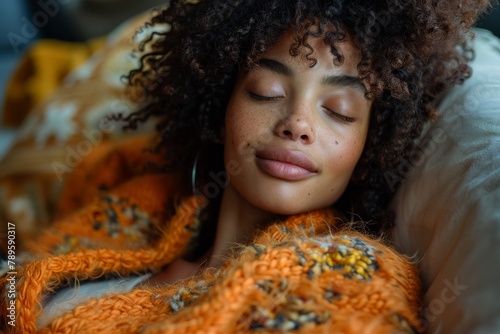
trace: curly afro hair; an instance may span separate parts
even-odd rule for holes
[[[454,85],[461,83],[472,74],[467,62],[473,57],[466,45],[468,33],[478,17],[490,4],[487,0],[267,0],[171,0],[168,6],[157,11],[146,27],[161,25],[168,26],[167,30],[154,32],[139,46],[141,66],[128,75],[132,95],[145,97],[147,103],[139,110],[126,118],[131,129],[153,116],[160,118],[157,128],[161,136],[159,147],[166,147],[166,167],[184,170],[187,177],[197,152],[212,142],[216,142],[223,124],[226,107],[239,69],[252,67],[254,60],[273,44],[286,30],[295,29],[296,40],[290,47],[290,55],[296,55],[299,48],[312,49],[308,42],[311,37],[320,37],[330,48],[336,64],[342,64],[344,58],[337,45],[351,35],[363,58],[358,64],[359,78],[368,83],[368,97],[373,99],[373,104],[367,143],[346,193],[338,203],[343,209],[352,208],[364,219],[372,219],[382,222],[388,217],[387,206],[395,188],[388,180],[388,175],[400,175],[399,168],[409,156],[425,122],[433,117],[435,100]],[[209,145],[210,154],[221,154],[221,145]]]

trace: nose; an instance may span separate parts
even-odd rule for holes
[[[287,139],[295,141],[300,141],[307,144],[313,143],[315,139],[314,131],[311,120],[308,117],[306,113],[297,113],[299,112],[290,114],[279,122],[276,127],[275,131],[276,135],[284,139]]]

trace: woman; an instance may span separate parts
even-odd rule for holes
[[[341,216],[355,214],[375,221],[372,231],[382,230],[390,217],[385,208],[393,190],[388,178],[406,158],[424,123],[432,116],[435,98],[470,75],[466,53],[456,48],[487,2],[417,2],[265,1],[172,1],[167,9],[160,11],[149,24],[169,26],[169,33],[153,33],[142,47],[141,67],[129,75],[131,94],[146,104],[128,119],[132,128],[151,117],[159,116],[157,155],[140,150],[147,145],[139,140],[122,148],[121,171],[152,162],[165,167],[148,174],[131,172],[119,182],[101,182],[101,193],[92,197],[84,209],[65,217],[38,241],[39,254],[19,270],[16,323],[10,330],[65,332],[199,332],[284,331],[291,330],[339,332],[419,330],[419,287],[417,270],[403,257],[373,237],[345,228]],[[93,166],[98,175],[111,166],[108,159]],[[175,214],[167,208],[175,203]]]

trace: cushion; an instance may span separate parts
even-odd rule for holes
[[[16,222],[16,248],[22,247],[23,241],[29,239],[54,220],[54,209],[59,198],[67,176],[93,151],[107,142],[122,140],[151,131],[154,126],[153,121],[142,125],[137,131],[123,131],[123,123],[106,121],[107,116],[119,113],[125,116],[136,109],[139,101],[130,99],[123,76],[138,66],[138,57],[132,52],[147,34],[134,34],[153,14],[149,10],[118,27],[107,37],[106,42],[70,43],[42,39],[26,54],[17,71],[12,77],[5,106],[4,124],[14,125],[20,123],[12,144],[0,162],[0,220]],[[0,244],[7,234],[2,232],[6,225],[0,225]]]
[[[393,231],[394,242],[404,252],[419,262],[425,289],[425,319],[430,333],[487,333],[500,332],[500,236],[500,40],[487,31],[478,29],[473,44],[477,56],[472,63],[473,75],[464,85],[458,86],[446,95],[439,105],[440,119],[427,126],[419,141],[418,147],[409,160],[401,166],[399,178],[391,175],[387,180],[396,180],[407,177],[400,186],[392,203],[396,216],[396,225]]]

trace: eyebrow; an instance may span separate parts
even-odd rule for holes
[[[352,76],[348,75],[329,75],[331,76],[326,76],[322,79],[322,83],[326,85],[337,86],[352,88],[356,89],[360,91],[364,94],[368,91],[362,81],[357,77]],[[290,77],[294,75],[293,70],[286,65],[278,61],[271,59],[266,58],[262,58],[258,60],[257,59],[256,64],[263,68],[282,75]]]
[[[282,63],[278,61],[270,59],[265,58],[261,58],[255,63],[258,65],[263,68],[267,69],[278,74],[284,75],[287,76],[293,76],[293,72],[289,67]]]
[[[365,86],[359,78],[353,76],[345,75],[331,75],[333,76],[328,76],[324,78],[323,79],[323,83],[328,85],[346,87],[352,88],[356,89],[360,91],[364,94],[368,92]]]

